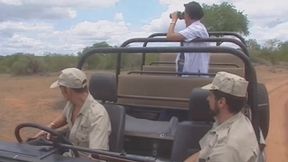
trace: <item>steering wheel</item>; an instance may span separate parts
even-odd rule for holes
[[[73,145],[68,139],[54,130],[48,127],[33,123],[21,123],[23,124],[19,124],[15,129],[15,136],[17,140],[19,143],[23,143],[23,140],[20,135],[20,131],[22,128],[26,128],[28,127],[33,128],[37,128],[37,129],[45,131],[51,134],[51,135],[56,137],[56,138],[55,142],[53,139],[53,142],[57,144],[57,143],[61,143],[71,145]],[[79,152],[77,150],[71,149],[73,152],[75,156],[75,157],[79,157]]]

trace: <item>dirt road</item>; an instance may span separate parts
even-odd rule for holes
[[[34,122],[42,124],[46,124],[52,120],[61,110],[56,108],[62,103],[61,101],[62,97],[57,89],[48,89],[49,85],[56,79],[56,75],[48,76],[36,76],[16,77],[12,77],[8,75],[0,75],[0,133],[0,140],[9,141],[15,141],[14,133],[14,129],[17,124],[25,122]],[[269,93],[270,107],[270,128],[267,140],[267,145],[266,149],[268,162],[284,162],[288,161],[288,117],[286,117],[288,113],[288,69],[281,69],[272,67],[259,66],[256,69],[259,82],[265,83]]]
[[[261,82],[265,83],[267,89],[269,94],[270,108],[270,123],[269,132],[267,140],[267,162],[288,162],[288,116],[287,118],[288,112],[288,70],[263,67],[259,67],[257,70],[257,76]]]

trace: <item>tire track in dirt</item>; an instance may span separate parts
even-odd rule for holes
[[[274,93],[274,92],[279,90],[280,89],[284,86],[286,85],[287,87],[288,83],[288,80],[287,82],[276,87],[270,90],[268,90],[269,95],[270,94]]]

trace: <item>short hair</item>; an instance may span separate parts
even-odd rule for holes
[[[204,15],[203,9],[202,8],[200,4],[194,1],[190,2],[186,4],[184,4],[185,10],[185,11],[189,16],[191,19],[200,20]]]
[[[241,111],[244,106],[246,102],[246,97],[239,97],[235,96],[222,92],[218,90],[211,90],[211,91],[215,96],[216,100],[218,100],[222,98],[225,98],[226,100],[226,104],[227,104],[229,108],[228,109],[230,112],[235,114]]]

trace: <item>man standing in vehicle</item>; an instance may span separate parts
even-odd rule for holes
[[[66,105],[61,115],[47,126],[53,129],[62,127],[68,124],[69,132],[69,139],[72,144],[76,146],[87,147],[87,148],[96,149],[109,150],[108,142],[109,137],[111,130],[111,126],[109,117],[107,112],[103,106],[95,100],[89,92],[87,86],[88,85],[87,78],[84,72],[76,68],[65,68],[61,73],[58,78],[58,80],[51,84],[50,88],[54,88],[59,87],[61,92],[63,96],[67,101]],[[42,131],[35,136],[37,137],[50,135]]]
[[[167,40],[181,41],[185,41],[183,46],[196,47],[206,47],[210,44],[206,42],[201,42],[196,43],[188,42],[198,38],[208,38],[209,36],[206,27],[199,21],[204,15],[202,8],[199,3],[193,1],[184,5],[185,9],[184,14],[178,11],[171,14],[171,20],[167,35]],[[209,59],[209,53],[192,53],[194,54],[186,53],[183,54],[178,54],[176,61],[176,68],[177,72],[196,73],[208,73]],[[185,19],[186,28],[178,32],[174,31],[178,19]]]
[[[218,72],[215,77],[212,83],[201,88],[209,91],[207,99],[208,100],[210,109],[215,119],[213,126],[199,142],[201,149],[199,152],[194,154],[184,161],[187,162],[255,162],[258,160],[259,152],[259,147],[253,127],[250,121],[241,111],[245,103],[248,83],[245,79],[236,75],[225,72]]]

